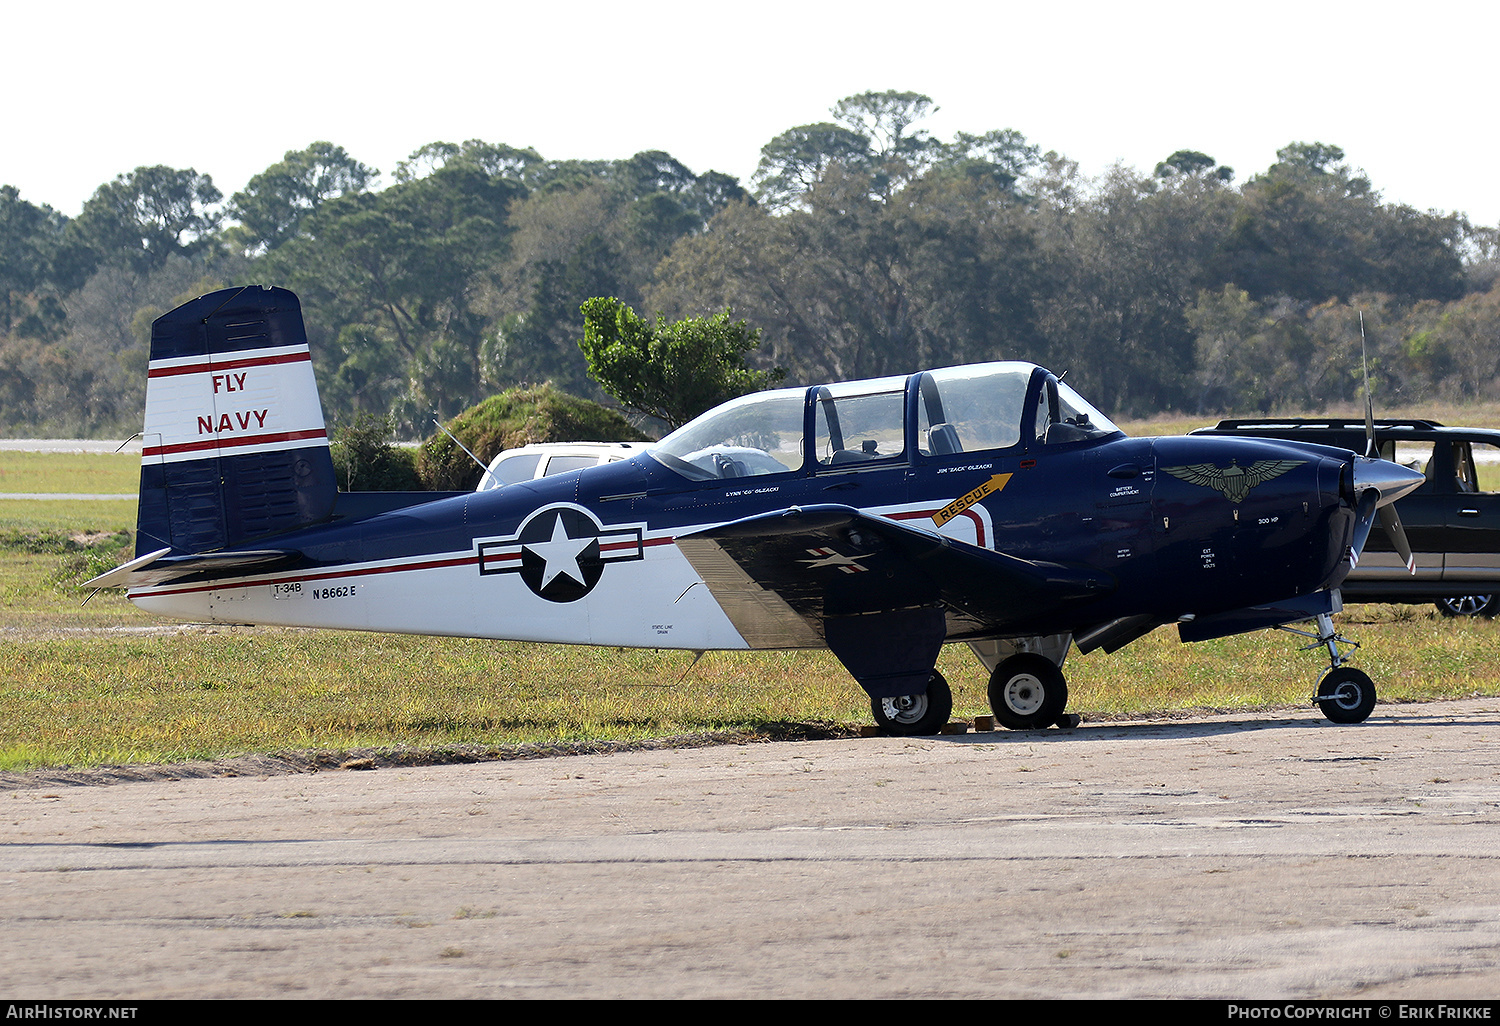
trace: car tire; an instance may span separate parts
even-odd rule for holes
[[[1496,595],[1471,595],[1441,599],[1435,605],[1442,615],[1450,617],[1480,617],[1493,618],[1500,609]]]

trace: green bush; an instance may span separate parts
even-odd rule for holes
[[[417,470],[415,450],[398,447],[389,442],[393,427],[390,418],[361,414],[352,423],[336,428],[330,449],[339,488],[344,491],[418,491],[424,487]]]
[[[455,417],[446,427],[479,459],[487,463],[501,450],[536,442],[603,441],[650,441],[619,413],[591,401],[564,393],[548,383],[539,386],[511,389],[486,400]],[[417,469],[425,486],[433,490],[463,490],[475,488],[484,470],[447,435],[440,431],[422,443],[417,456]]]

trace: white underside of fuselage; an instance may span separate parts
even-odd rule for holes
[[[130,590],[129,598],[141,609],[169,618],[202,622],[276,625],[608,646],[703,650],[819,647],[823,643],[815,631],[776,595],[745,579],[728,588],[719,577],[735,570],[722,560],[709,572],[711,588],[669,534],[622,531],[631,558],[607,559],[592,589],[572,602],[545,599],[513,568],[520,545],[514,538],[475,538],[474,549],[302,570],[264,573],[220,581],[176,582]],[[944,524],[941,533],[975,544],[994,546],[989,513],[977,508]],[[570,548],[533,544],[527,547],[548,558],[545,574],[570,579],[581,573]],[[884,508],[876,513],[932,531],[931,504]],[[826,561],[809,556],[809,568]]]
[[[244,623],[634,647],[739,649],[748,647],[682,554],[669,543],[643,546],[642,558],[629,565],[608,567],[592,591],[573,602],[553,602],[536,596],[517,573],[480,575],[477,553],[452,553],[243,578],[230,582],[174,584],[132,591],[129,598],[140,608],[167,617],[225,623]]]

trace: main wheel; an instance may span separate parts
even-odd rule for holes
[[[998,721],[1008,729],[1044,729],[1056,723],[1063,713],[1067,700],[1067,686],[1061,670],[1047,658],[1036,654],[1022,653],[1007,658],[998,665],[992,674],[988,690],[989,701]]]
[[[1369,676],[1356,668],[1345,666],[1330,670],[1321,680],[1318,692],[1318,703],[1325,717],[1334,723],[1349,724],[1362,722],[1370,715],[1376,703],[1376,691],[1373,682]]]
[[[1470,595],[1458,597],[1450,597],[1439,600],[1436,604],[1437,608],[1442,615],[1452,617],[1494,617],[1497,612],[1496,595]]]
[[[934,669],[929,678],[925,694],[871,699],[872,712],[878,726],[887,733],[896,736],[913,736],[937,734],[948,721],[952,711],[951,691],[945,678]]]

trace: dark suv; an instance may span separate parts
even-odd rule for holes
[[[1416,576],[1409,574],[1379,524],[1373,527],[1362,559],[1341,588],[1347,601],[1410,603],[1432,601],[1447,615],[1492,616],[1500,611],[1500,431],[1445,426],[1432,420],[1375,420],[1375,439],[1381,457],[1423,471],[1427,482],[1395,504],[1417,562]],[[1229,419],[1192,433],[1267,437],[1324,444],[1363,453],[1366,447],[1365,422],[1361,419],[1319,418]]]

